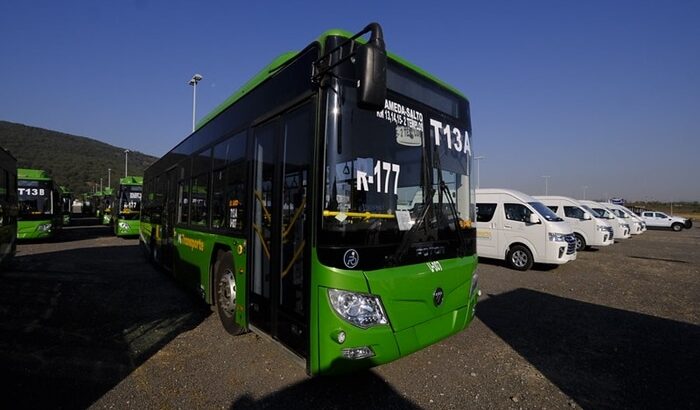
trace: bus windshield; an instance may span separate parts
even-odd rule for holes
[[[51,181],[19,180],[18,183],[19,207],[19,215],[23,218],[40,215],[52,214],[53,212]]]
[[[369,269],[460,255],[462,228],[468,226],[474,212],[473,195],[470,191],[470,165],[471,151],[467,125],[393,94],[389,93],[383,111],[375,112],[358,108],[355,99],[355,88],[341,88],[338,93],[330,94],[327,108],[329,113],[323,205],[319,252],[323,253],[324,249],[363,248],[373,261]],[[323,261],[342,268],[335,259]]]
[[[141,203],[142,191],[142,186],[138,185],[121,185],[118,196],[118,209],[120,213],[130,213],[139,212]]]

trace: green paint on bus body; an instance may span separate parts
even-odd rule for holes
[[[239,290],[237,294],[235,320],[240,327],[247,328],[248,324],[245,308],[247,304],[246,299],[247,280],[246,275],[246,242],[244,238],[234,237],[212,233],[204,232],[179,227],[174,229],[174,242],[176,253],[174,263],[174,276],[188,287],[195,289],[207,303],[214,304],[216,296],[215,292],[213,267],[220,252],[230,252],[233,256],[233,268],[235,273],[236,285]]]
[[[336,374],[379,365],[390,362],[426,347],[466,328],[473,318],[477,297],[477,290],[472,288],[472,280],[477,261],[475,256],[437,261],[442,270],[434,273],[426,263],[363,272],[330,268],[319,263],[314,254],[314,272],[311,285],[316,297],[312,297],[311,320],[316,326],[311,325],[310,373],[315,374]],[[333,310],[327,291],[332,288],[370,294],[380,297],[387,316],[389,323],[364,329],[354,326],[343,319]],[[374,351],[374,357],[358,360],[348,360],[343,357],[342,349],[353,348],[367,346]],[[440,287],[444,292],[444,298],[439,306],[434,303],[434,291]],[[346,334],[344,342],[339,344],[337,336],[342,331]]]

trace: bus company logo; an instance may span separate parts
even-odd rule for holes
[[[444,291],[440,288],[438,287],[435,291],[433,295],[433,300],[436,307],[441,305],[443,301],[444,295]]]
[[[204,242],[201,240],[186,237],[184,234],[177,234],[177,240],[178,244],[189,248],[192,250],[204,251]]]
[[[359,261],[359,255],[357,251],[353,249],[348,249],[345,253],[343,259],[345,265],[348,269],[352,269],[356,267],[358,265]]]

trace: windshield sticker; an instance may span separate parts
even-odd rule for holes
[[[401,145],[408,146],[412,146],[416,147],[422,145],[423,137],[422,132],[408,127],[398,126],[396,128],[396,142]]]
[[[359,166],[356,172],[356,189],[359,191],[370,191],[369,186],[372,185],[376,186],[376,193],[397,194],[398,188],[398,181],[400,170],[400,165],[377,160],[371,171],[363,167],[366,170],[361,170]],[[390,183],[392,175],[396,175],[393,179],[393,184]],[[371,165],[373,159],[368,159]],[[366,162],[362,165],[368,165]]]
[[[443,138],[446,142],[448,149],[471,156],[472,155],[469,138],[469,134],[467,130],[462,131],[456,127],[452,127],[448,124],[443,124],[441,121],[430,119],[430,124],[433,130],[435,138],[434,140],[435,146],[440,146]]]
[[[410,146],[421,146],[423,139],[423,114],[413,109],[406,107],[399,103],[389,100],[385,100],[385,109],[376,113],[377,117],[385,120],[396,125],[396,142],[401,145]]]
[[[335,217],[335,219],[342,223],[343,222],[347,219],[347,214],[344,212],[340,211]]]
[[[395,210],[396,219],[398,224],[399,231],[405,231],[410,230],[414,222],[415,221],[411,220],[410,211],[406,210]]]

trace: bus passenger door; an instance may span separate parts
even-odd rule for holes
[[[307,196],[310,178],[314,131],[314,113],[313,104],[307,103],[255,128],[253,139],[253,198],[251,251],[249,255],[251,276],[249,280],[250,300],[249,311],[251,324],[303,357],[308,357],[309,335],[308,328],[309,244],[309,221],[307,210],[311,200]]]

